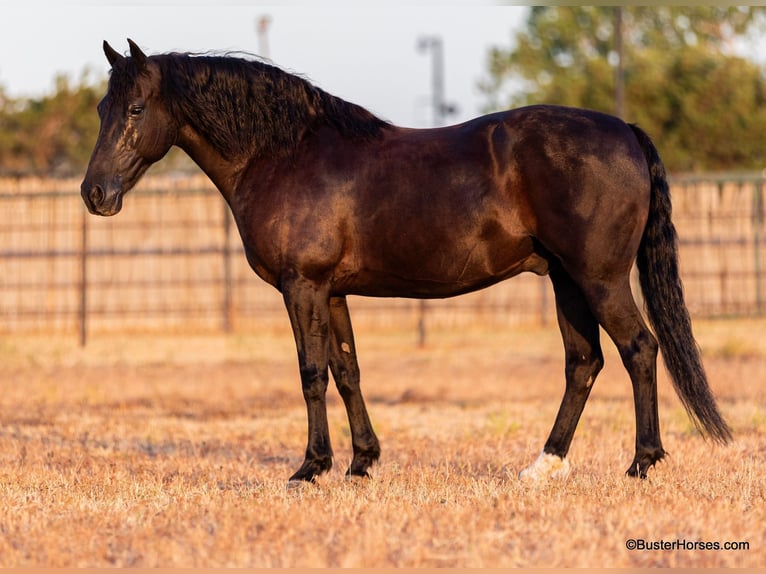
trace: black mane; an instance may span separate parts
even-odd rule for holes
[[[172,111],[182,117],[223,154],[232,155],[248,151],[256,153],[281,153],[295,148],[303,134],[324,125],[332,126],[347,137],[366,139],[377,137],[388,123],[361,107],[329,94],[305,80],[266,63],[229,56],[198,56],[187,54],[166,54],[151,57],[160,66],[165,97]]]

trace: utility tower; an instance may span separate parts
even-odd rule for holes
[[[419,38],[417,47],[419,52],[431,52],[432,58],[432,84],[431,95],[432,101],[433,127],[439,127],[444,126],[449,115],[456,113],[457,109],[455,105],[447,103],[445,98],[444,75],[444,55],[442,38],[438,36],[424,36]],[[421,299],[419,303],[418,332],[418,347],[424,347],[426,340],[426,328],[425,321],[427,309],[426,301]]]
[[[431,93],[432,101],[433,127],[439,127],[445,125],[447,117],[452,114],[456,113],[457,107],[453,104],[447,103],[445,99],[444,74],[444,54],[442,37],[437,36],[424,36],[419,38],[418,43],[418,51],[422,52],[426,52],[430,51],[432,56],[432,88]]]
[[[615,77],[615,115],[625,120],[626,111],[625,99],[625,73],[623,29],[623,10],[621,6],[614,7],[614,48],[616,56]]]
[[[271,17],[267,15],[261,15],[256,21],[256,32],[258,39],[258,55],[265,59],[270,59],[268,36],[268,30],[271,23]]]

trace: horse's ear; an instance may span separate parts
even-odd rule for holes
[[[125,58],[111,47],[106,40],[103,43],[103,49],[110,66],[114,67],[116,62],[117,62]]]
[[[128,43],[130,48],[130,52],[136,66],[139,71],[144,70],[146,67],[147,56],[145,55],[137,45],[137,44],[130,39],[128,39]]]

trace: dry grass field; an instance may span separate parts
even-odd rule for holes
[[[337,465],[315,485],[287,490],[285,481],[301,462],[307,426],[294,349],[286,329],[257,335],[117,336],[95,338],[82,350],[74,339],[0,338],[0,566],[296,566],[510,567],[515,566],[761,566],[766,563],[766,340],[766,320],[695,323],[712,385],[737,438],[729,447],[718,447],[703,440],[694,431],[660,367],[660,413],[664,443],[670,454],[643,482],[623,476],[632,455],[634,424],[630,384],[609,340],[604,341],[607,362],[584,413],[570,455],[574,470],[566,481],[535,487],[520,484],[516,473],[536,457],[553,422],[563,388],[563,354],[556,329],[434,330],[425,349],[413,348],[412,332],[359,331],[358,342],[365,394],[384,452],[371,480],[350,483],[342,478],[352,450],[345,414],[334,388],[330,392],[330,421]],[[668,549],[627,550],[629,538],[674,546]],[[725,550],[725,542],[748,542],[749,549]],[[697,542],[719,543],[720,549],[691,548]]]

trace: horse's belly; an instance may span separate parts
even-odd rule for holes
[[[512,253],[494,253],[481,244],[466,253],[459,254],[438,249],[421,257],[404,258],[400,255],[389,265],[366,265],[348,277],[348,294],[372,296],[428,298],[444,298],[482,289],[523,272],[532,272],[542,276],[548,273],[548,261],[533,251],[530,240],[529,246]]]

